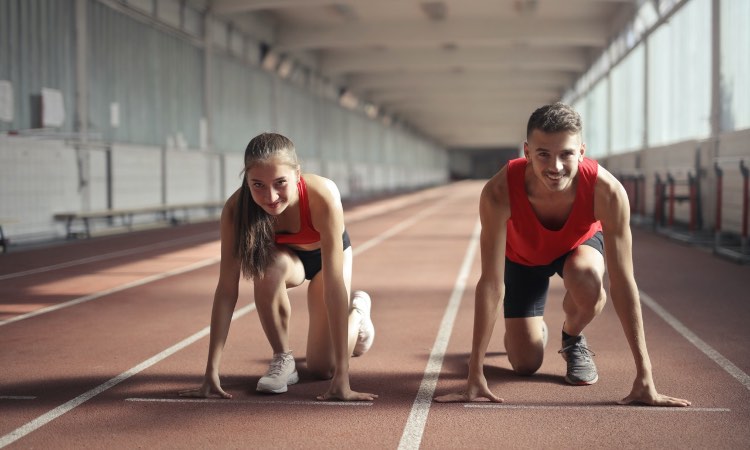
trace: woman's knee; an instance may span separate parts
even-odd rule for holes
[[[255,287],[274,289],[286,284],[286,280],[289,278],[294,266],[294,262],[290,256],[284,251],[277,251],[270,263],[263,272],[263,276],[253,280]]]
[[[325,380],[330,379],[333,377],[335,371],[335,367],[331,364],[322,361],[308,360],[307,365],[308,369],[312,377]]]

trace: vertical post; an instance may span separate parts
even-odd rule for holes
[[[76,51],[76,113],[75,126],[79,136],[79,141],[85,146],[88,140],[88,95],[87,60],[87,0],[76,0],[75,27]]]
[[[668,193],[669,191],[668,203],[669,201],[668,208],[668,220],[667,224],[670,229],[673,225],[674,217],[674,199],[675,181],[671,173],[667,173]]]
[[[213,127],[212,112],[213,96],[212,92],[213,78],[213,41],[212,43],[213,35],[213,16],[210,10],[204,13],[204,36],[203,81],[203,110],[205,122],[205,138],[206,148],[202,150],[213,150]]]
[[[697,218],[698,203],[697,194],[698,191],[697,186],[697,176],[693,175],[692,173],[688,173],[689,197],[690,218],[689,225],[689,232],[691,233],[695,232],[696,228]]]
[[[723,171],[720,167],[717,161],[714,164],[714,168],[716,179],[716,206],[715,229],[714,250],[718,249],[721,245],[722,212],[723,180]]]
[[[75,102],[76,106],[75,121],[75,127],[78,134],[78,142],[76,146],[76,152],[79,180],[79,192],[82,210],[89,210],[91,201],[90,186],[89,182],[90,176],[90,165],[88,143],[88,101],[87,54],[88,45],[87,38],[87,0],[75,0],[75,39],[76,51],[75,55],[76,79],[76,87]]]
[[[748,208],[749,210],[750,185],[749,181],[750,177],[750,169],[745,165],[744,160],[740,160],[740,169],[743,179],[743,196],[742,221],[741,250],[743,254],[747,252],[748,236]]]
[[[639,186],[638,191],[639,199],[638,197],[639,205],[639,211],[641,216],[645,218],[646,210],[646,200],[645,175],[641,173],[641,174],[637,175],[637,186]]]
[[[658,173],[655,173],[655,189],[654,194],[655,198],[654,213],[654,227],[655,229],[662,225],[663,219],[663,209],[664,197],[663,199],[664,190],[663,183]]]

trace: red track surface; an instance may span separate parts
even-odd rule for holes
[[[430,397],[462,387],[471,340],[474,286],[479,275],[479,252],[471,253],[481,182],[466,182],[347,209],[347,224],[355,249],[354,287],[371,293],[377,337],[371,352],[351,362],[352,388],[380,395],[376,402],[352,405],[314,402],[315,396],[325,390],[329,382],[311,379],[304,367],[307,314],[303,288],[292,290],[292,340],[302,380],[284,395],[257,395],[254,386],[267,367],[271,352],[252,306],[233,323],[221,368],[223,386],[235,396],[232,400],[187,402],[176,391],[201,383],[209,338],[199,335],[193,343],[184,341],[207,327],[218,270],[218,228],[215,222],[87,240],[0,255],[0,447],[19,448],[143,447],[153,448],[397,448],[401,442],[404,448],[574,448],[597,447],[640,448],[750,448],[750,357],[747,324],[750,314],[750,268],[728,263],[700,249],[678,244],[643,231],[634,231],[636,276],[641,290],[671,316],[672,325],[644,303],[644,319],[657,388],[663,393],[692,400],[692,408],[672,409],[615,406],[615,401],[627,395],[634,373],[633,361],[611,304],[586,330],[601,376],[594,386],[574,387],[563,383],[564,363],[557,352],[562,321],[562,282],[553,280],[545,318],[552,333],[543,366],[535,377],[514,377],[504,356],[502,320],[497,323],[485,371],[491,388],[507,401],[501,405],[431,404]],[[242,283],[238,310],[253,303],[251,283]],[[88,300],[36,315],[23,315],[77,299]],[[468,254],[465,279],[458,275]],[[439,335],[447,346],[442,353]]]

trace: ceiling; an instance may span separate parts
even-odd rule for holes
[[[443,146],[458,149],[516,147],[523,140],[528,116],[539,105],[558,100],[635,14],[639,0],[212,0],[203,0],[204,5],[219,19],[228,22],[268,44],[273,51],[301,62],[363,101],[369,102]]]

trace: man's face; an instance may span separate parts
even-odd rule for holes
[[[581,137],[579,133],[566,132],[546,133],[540,130],[533,130],[524,146],[524,153],[527,160],[532,166],[533,172],[537,179],[549,190],[555,192],[561,192],[571,188],[578,170],[578,164],[582,161],[586,146],[581,141]]]

